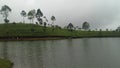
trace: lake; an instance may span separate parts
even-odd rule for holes
[[[12,41],[0,42],[0,58],[5,58],[10,59],[13,63],[14,61],[14,68],[120,68],[120,38],[83,38],[79,39],[74,39],[56,40],[38,41]]]

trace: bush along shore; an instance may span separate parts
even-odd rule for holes
[[[0,59],[0,68],[13,68],[13,63],[8,60],[4,59]]]
[[[54,27],[50,27],[48,26],[46,27],[34,24],[30,24],[18,23],[11,23],[7,24],[0,24],[0,40],[45,40],[54,39],[58,39],[73,38],[87,38],[91,37],[89,38],[94,37],[120,37],[120,32],[114,31],[100,31],[102,30],[98,31],[93,31],[87,30],[89,31],[81,30],[76,30],[64,28],[56,27],[58,26]]]

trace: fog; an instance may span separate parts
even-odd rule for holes
[[[112,29],[116,29],[120,24],[119,25],[120,19],[120,1],[118,0],[0,0],[0,8],[4,5],[8,5],[12,10],[12,11],[9,16],[10,21],[13,22],[18,22],[22,21],[22,18],[20,14],[21,11],[24,10],[27,12],[30,10],[35,9],[36,11],[39,7],[45,16],[47,17],[49,21],[48,23],[51,23],[50,17],[53,15],[56,17],[56,21],[55,24],[57,24],[61,26],[64,26],[71,22],[72,23],[76,26],[80,26],[81,27],[83,22],[86,21],[90,23],[90,27],[91,29],[100,28],[105,29],[107,28]],[[0,22],[4,22],[3,19],[2,15],[0,15]],[[26,23],[29,23],[29,19],[28,21],[26,17]]]

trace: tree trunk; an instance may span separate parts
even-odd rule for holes
[[[23,16],[23,23],[25,23],[25,20]]]

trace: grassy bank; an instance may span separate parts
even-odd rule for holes
[[[14,24],[10,23],[12,24],[0,24],[0,39],[23,39],[27,38],[25,39],[31,38],[35,38],[33,39],[37,38],[35,39],[42,38],[40,39],[45,38],[70,38],[74,37],[72,38],[87,37],[120,37],[120,32],[106,31],[84,31],[78,30],[72,31],[72,32],[66,29],[64,29],[54,28],[54,31],[53,28],[50,27],[43,28],[45,27],[34,24],[24,24],[20,23]]]
[[[0,60],[0,68],[12,68],[12,64],[9,60],[1,59]]]

